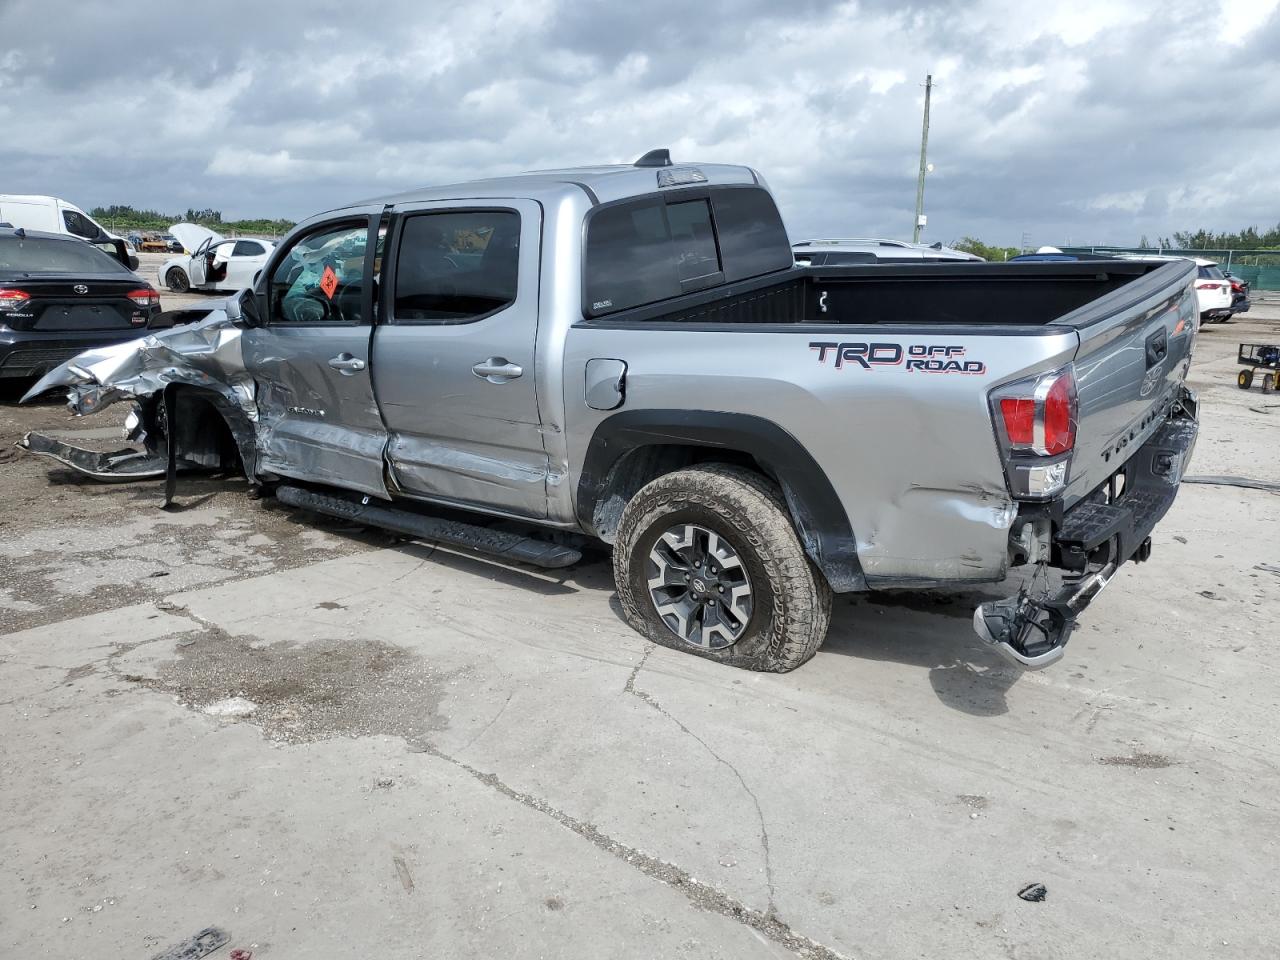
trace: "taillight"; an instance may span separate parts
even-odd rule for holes
[[[1072,367],[1067,367],[1045,376],[1008,385],[997,392],[998,405],[1003,425],[1004,437],[1011,451],[1025,451],[1041,456],[1054,456],[1073,450],[1077,416],[1077,395]]]
[[[126,296],[136,304],[142,307],[159,306],[160,302],[160,298],[158,292],[149,287],[131,291]]]
[[[1220,284],[1212,282],[1203,282],[1196,285],[1196,289],[1205,290],[1216,290],[1220,288]]]
[[[19,308],[30,300],[30,294],[23,290],[11,288],[0,288],[0,311],[11,311]]]
[[[1074,449],[1078,416],[1078,400],[1073,368],[1068,366],[1051,373],[1005,385],[994,390],[991,397],[992,408],[997,417],[997,429],[1012,493],[1018,498],[1042,500],[1055,496],[1065,488],[1068,478],[1070,454]]]

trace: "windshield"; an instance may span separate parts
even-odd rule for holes
[[[91,244],[80,241],[8,236],[0,238],[0,271],[9,271],[27,274],[98,274],[113,273],[122,274],[130,272],[116,260]]]

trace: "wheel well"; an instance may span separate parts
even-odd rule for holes
[[[810,559],[820,568],[835,591],[844,592],[867,589],[858,559],[856,540],[845,508],[821,465],[795,437],[773,421],[747,414],[689,409],[645,409],[615,413],[598,424],[583,458],[575,495],[577,515],[584,528],[612,545],[624,508],[638,490],[653,479],[695,463],[718,462],[744,466],[779,484],[794,527]]]
[[[734,464],[750,469],[776,481],[751,455],[745,452],[717,447],[677,444],[659,444],[655,443],[637,447],[626,452],[614,463],[596,497],[592,525],[596,535],[607,543],[612,544],[625,506],[639,490],[654,479],[699,463],[712,462]]]
[[[213,471],[241,471],[253,483],[254,450],[254,431],[244,414],[216,392],[186,385],[173,385],[167,388],[174,391],[174,421],[172,425],[164,422],[163,393],[154,394],[143,406],[144,420],[154,426],[155,446],[162,447],[172,432],[179,458],[189,464]]]

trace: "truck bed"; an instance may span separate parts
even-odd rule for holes
[[[589,321],[590,325],[611,326],[630,323],[688,325],[760,324],[765,325],[830,324],[880,325],[884,324],[939,325],[969,328],[1038,327],[1053,323],[1082,326],[1111,314],[1109,296],[1127,288],[1138,298],[1169,283],[1183,269],[1178,263],[1116,260],[1072,263],[977,263],[884,265],[880,264],[802,267]]]

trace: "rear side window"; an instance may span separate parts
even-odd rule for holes
[[[707,196],[668,203],[662,196],[602,208],[590,217],[585,247],[585,305],[588,316],[599,316],[667,299],[729,281],[742,279],[792,267],[790,244],[777,209],[767,191],[757,188],[720,188]]]
[[[5,237],[0,239],[0,271],[11,271],[35,275],[51,273],[92,274],[123,273],[129,272],[119,261],[91,244],[78,240],[56,240],[50,239]]]
[[[238,240],[235,245],[231,255],[238,256],[257,256],[263,253],[263,248],[258,242],[247,240]]]
[[[82,238],[91,239],[97,238],[99,231],[95,225],[79,212],[68,210],[63,210],[62,215],[66,229],[71,233]]]
[[[406,218],[399,245],[395,281],[394,320],[401,322],[459,323],[474,321],[504,308],[516,300],[519,262],[520,214],[509,210],[480,210],[413,215]]]
[[[721,189],[713,194],[713,200],[726,281],[730,282],[789,268],[792,264],[790,242],[776,205],[767,191],[756,187]]]

